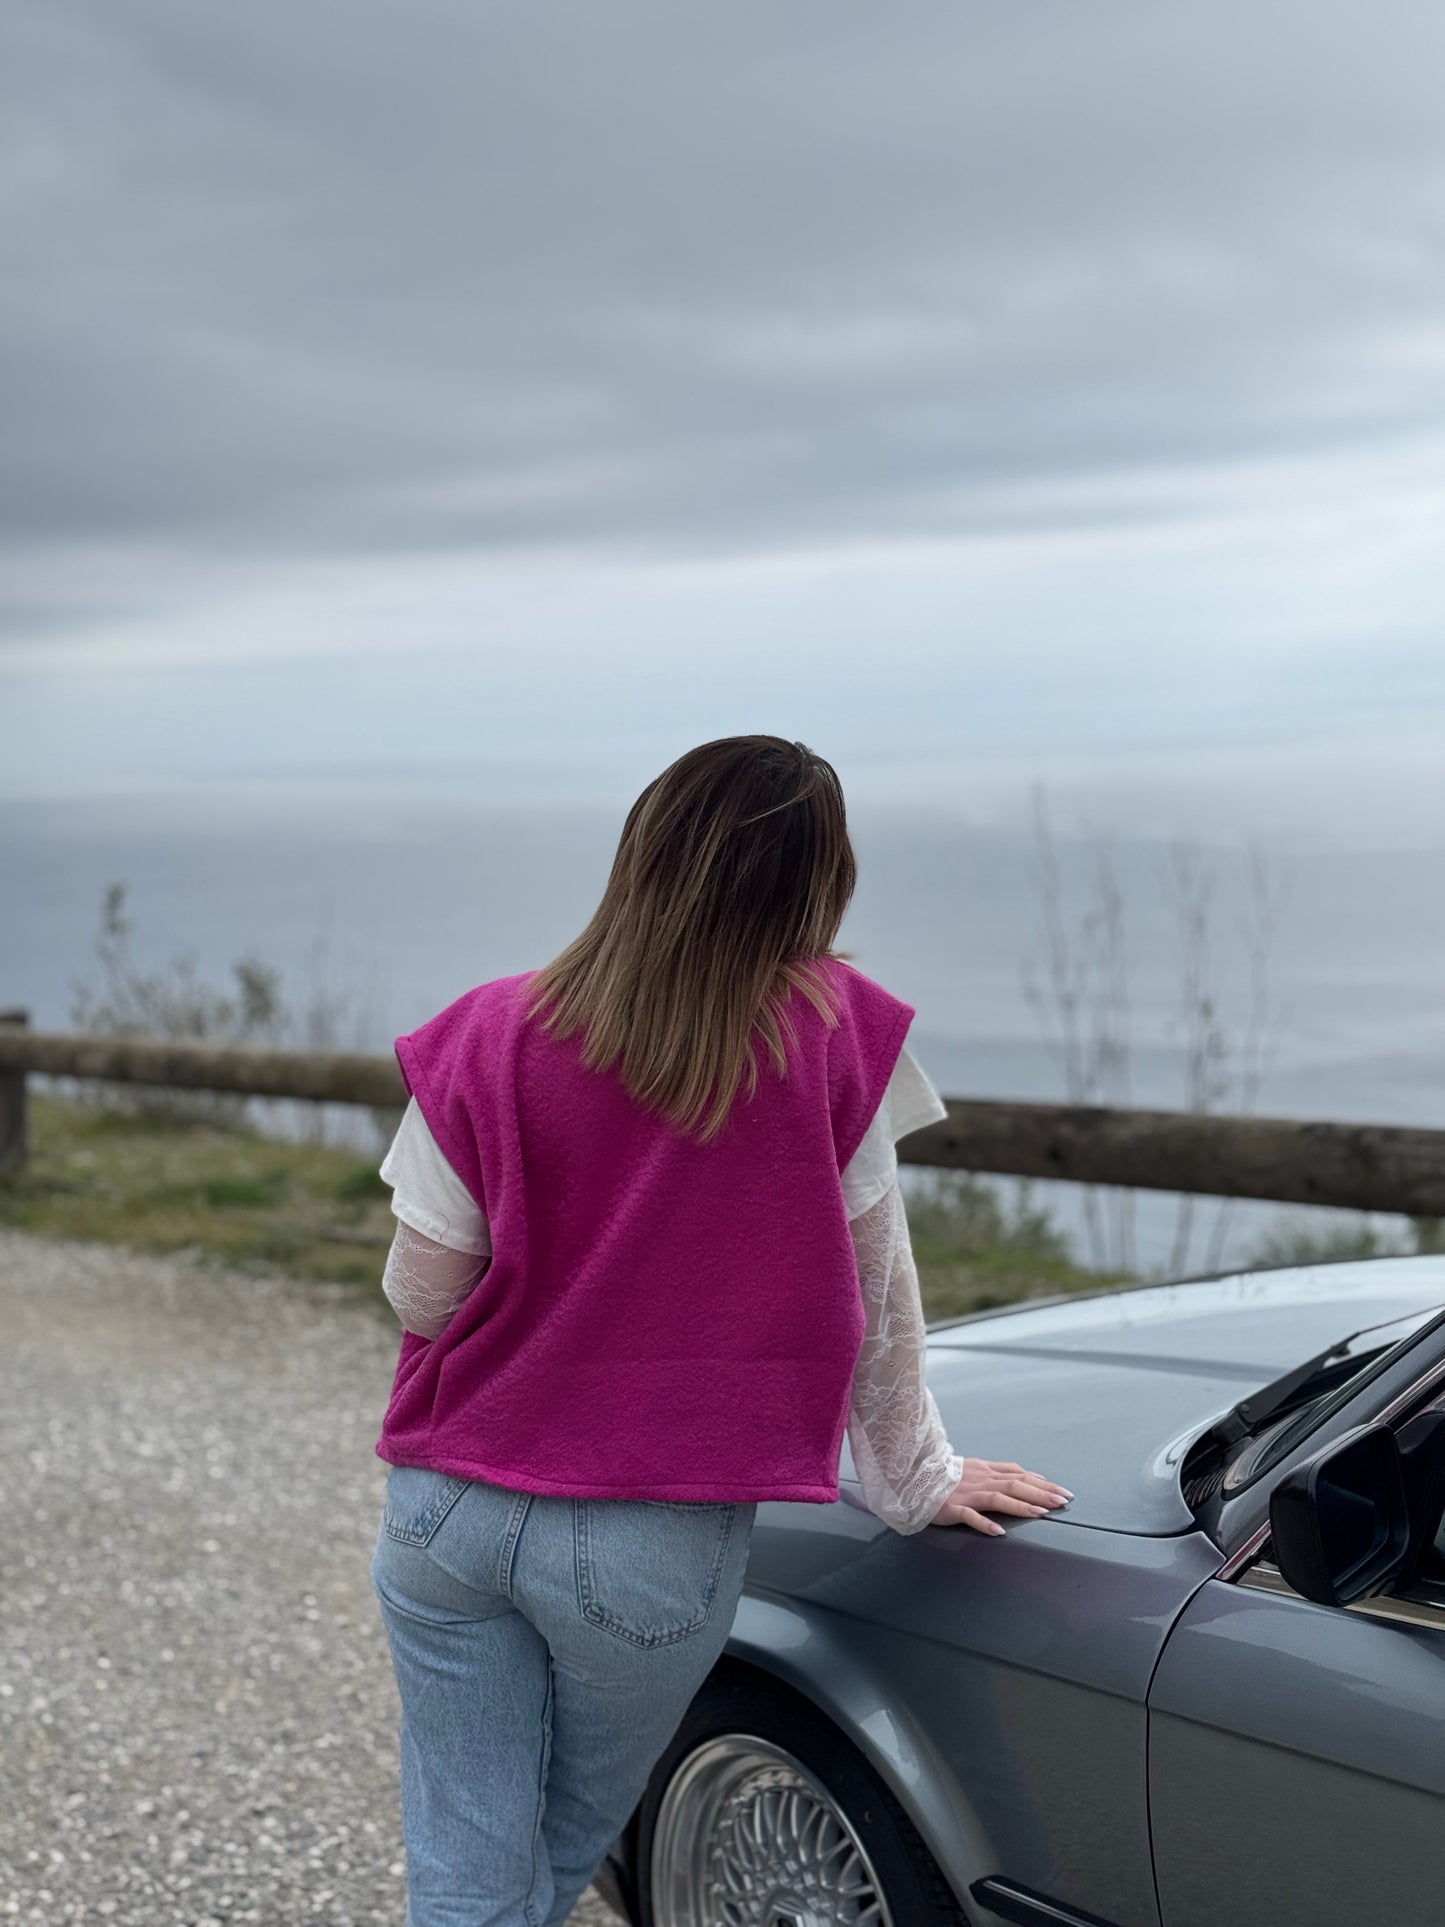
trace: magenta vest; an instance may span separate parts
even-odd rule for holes
[[[482,983],[394,1044],[403,1076],[442,1151],[488,1218],[494,1255],[481,1281],[434,1341],[405,1332],[377,1455],[535,1493],[696,1501],[833,1500],[864,1313],[840,1179],[880,1102],[915,1010],[847,963],[824,957],[819,964],[837,986],[838,1026],[832,1029],[797,990],[789,1003],[798,1038],[781,1079],[755,1031],[759,1086],[751,1102],[741,1088],[718,1138],[702,1146],[629,1096],[618,1075],[581,1066],[581,1032],[559,1041],[519,1015],[533,972]]]

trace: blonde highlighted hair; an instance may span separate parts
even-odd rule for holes
[[[765,734],[710,740],[678,758],[642,791],[627,816],[599,909],[578,937],[534,975],[526,1012],[559,1038],[584,1029],[582,1062],[593,1070],[616,1066],[629,1094],[705,1144],[719,1135],[740,1087],[752,1098],[759,1080],[752,1033],[759,1032],[778,1075],[786,1074],[786,1050],[797,1038],[787,1006],[794,988],[832,1025],[836,1025],[831,988],[817,960],[852,956],[831,948],[857,880],[841,787],[834,767],[803,744]]]

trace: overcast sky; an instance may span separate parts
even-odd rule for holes
[[[1033,779],[1098,820],[1343,841],[1437,842],[1445,791],[1445,11],[1436,0],[1152,7],[1065,0],[603,6],[156,0],[0,0],[0,795],[93,798],[157,786],[276,802],[327,779],[376,796],[428,791],[627,796],[693,741],[749,729],[801,737],[837,763],[851,797],[932,802],[985,822],[1022,816]]]

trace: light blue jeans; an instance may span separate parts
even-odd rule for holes
[[[401,1808],[407,1863],[407,1927],[561,1927],[629,1818],[657,1761],[726,1643],[740,1593],[757,1504],[573,1498],[531,1494],[414,1467],[392,1466],[371,1571],[399,1687]]]

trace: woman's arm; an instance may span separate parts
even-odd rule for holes
[[[881,1198],[851,1221],[866,1320],[865,1332],[855,1369],[846,1430],[867,1507],[899,1534],[914,1534],[930,1524],[962,1524],[991,1536],[1005,1529],[984,1514],[997,1510],[1023,1517],[1042,1517],[1073,1497],[1067,1489],[1015,1463],[962,1457],[953,1451],[925,1377],[926,1327],[901,1191],[895,1179]]]
[[[895,1530],[907,1535],[925,1528],[961,1480],[964,1459],[952,1450],[935,1401],[924,1380],[926,1328],[901,1191],[896,1178],[874,1205],[850,1220],[865,1314],[865,1332],[854,1371],[847,1428],[849,1444],[868,1508]]]
[[[481,1208],[443,1156],[414,1097],[409,1102],[396,1135],[380,1167],[381,1178],[393,1188],[392,1211],[399,1221],[387,1258],[382,1280],[384,1292],[405,1329],[429,1340],[437,1337],[485,1272],[492,1250],[489,1224]]]
[[[397,1226],[383,1273],[383,1290],[404,1329],[429,1340],[437,1337],[488,1268],[491,1259],[440,1244],[402,1220]]]

